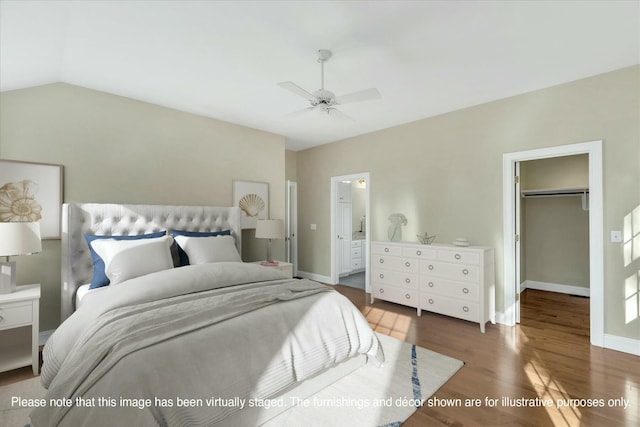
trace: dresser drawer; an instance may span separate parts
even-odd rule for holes
[[[401,256],[402,254],[402,247],[398,246],[390,245],[378,244],[380,243],[375,243],[371,245],[371,253],[374,254],[384,255]]]
[[[418,289],[419,285],[419,275],[416,273],[410,273],[394,271],[390,270],[374,269],[371,278],[374,283],[390,285],[413,289]]]
[[[354,258],[360,258],[362,255],[361,249],[359,248],[352,248],[351,251],[351,257]]]
[[[455,263],[461,263],[468,264],[479,265],[480,261],[480,254],[476,252],[470,252],[451,250],[441,250],[443,249],[437,251],[437,258],[443,261]]]
[[[362,263],[360,259],[352,259],[351,262],[351,266],[352,270],[356,270],[362,268]]]
[[[354,248],[361,248],[362,246],[362,240],[352,240],[351,243],[351,247]]]
[[[440,278],[420,276],[420,291],[424,293],[431,293],[454,298],[477,302],[479,299],[479,285],[472,283],[461,283],[449,281]]]
[[[479,266],[449,263],[434,261],[421,261],[420,272],[428,276],[435,276],[458,280],[478,282],[480,277],[479,270],[480,272]]]
[[[422,309],[429,311],[454,317],[470,321],[479,322],[479,308],[478,304],[458,300],[434,294],[422,293],[420,298],[420,304]]]
[[[25,302],[19,302],[4,304],[0,307],[0,330],[15,327],[22,325],[27,325],[32,323],[32,304],[30,300]]]
[[[372,259],[374,267],[372,268],[390,269],[400,271],[418,273],[420,268],[419,263],[420,261],[413,259],[409,259],[400,257],[396,257],[381,255],[375,255]]]
[[[416,308],[418,305],[418,290],[405,289],[383,284],[374,283],[372,286],[372,292],[374,297],[384,300]]]
[[[415,247],[406,247],[402,248],[402,256],[406,258],[427,259],[436,259],[436,250],[427,246],[417,246]]]

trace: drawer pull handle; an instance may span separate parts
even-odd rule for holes
[[[383,264],[384,263],[384,259],[380,258],[379,261],[379,263]]]
[[[412,266],[411,265],[410,262],[406,261],[408,262],[405,262],[405,266],[408,267]]]
[[[430,287],[434,287],[434,283],[433,282],[429,282],[428,285]]]
[[[379,279],[384,279],[384,274],[382,273],[380,273],[379,277],[381,278]]]
[[[433,270],[434,268],[434,266],[430,264],[428,267],[429,270]]]
[[[418,256],[421,256],[422,254],[421,250],[417,250],[416,253]]]
[[[468,275],[469,274],[469,270],[467,269],[463,269],[462,272],[464,275]]]
[[[384,250],[387,254],[389,252],[389,248],[385,247]]]
[[[469,293],[469,289],[467,288],[463,288],[463,293],[467,294]]]
[[[460,260],[461,259],[461,255],[457,253],[456,253],[454,257],[456,260]]]
[[[408,285],[409,284],[411,283],[411,279],[410,278],[406,278],[405,281]]]
[[[384,289],[380,289],[380,293],[383,294],[384,293]]]
[[[434,304],[434,300],[430,298],[428,301],[429,304]]]
[[[405,298],[408,299],[412,298],[411,297],[410,294],[406,293],[408,294],[405,294]]]
[[[464,312],[468,312],[469,310],[468,306],[463,306],[463,310]]]

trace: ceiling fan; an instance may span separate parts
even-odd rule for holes
[[[338,110],[335,106],[358,102],[380,99],[381,95],[375,87],[336,97],[334,93],[324,88],[324,64],[331,58],[332,54],[331,50],[321,49],[318,52],[318,61],[321,66],[321,88],[315,92],[311,93],[290,81],[282,82],[278,83],[279,86],[292,92],[308,100],[311,106],[289,115],[293,116],[310,112],[317,112],[328,115],[332,117],[352,120],[349,116]]]

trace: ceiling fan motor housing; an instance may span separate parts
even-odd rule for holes
[[[320,89],[312,94],[317,98],[310,103],[315,106],[320,104],[335,105],[335,94],[328,90],[324,89]]]

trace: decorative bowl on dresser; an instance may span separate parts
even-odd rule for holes
[[[476,246],[461,247],[443,244],[422,245],[417,243],[401,242],[371,242],[372,286],[371,304],[376,298],[416,308],[418,316],[425,310],[479,323],[481,332],[485,333],[485,325],[488,320],[495,324],[495,272],[493,248]]]

